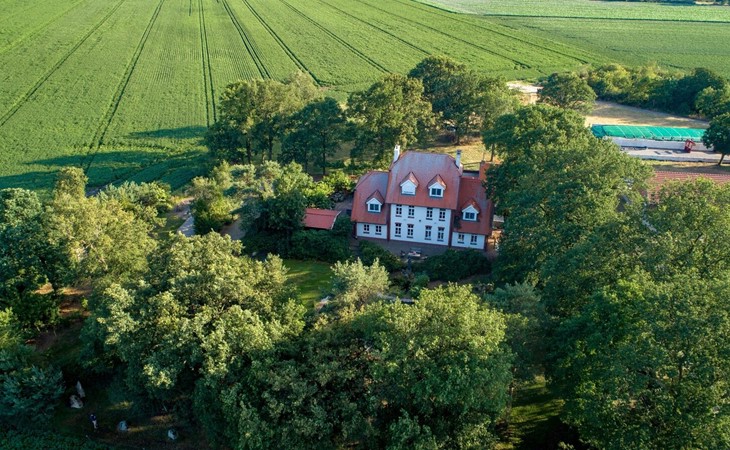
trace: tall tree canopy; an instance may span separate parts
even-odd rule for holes
[[[434,127],[435,120],[431,105],[423,96],[423,85],[421,81],[396,74],[389,74],[365,91],[352,93],[349,98],[347,114],[354,126],[354,146],[352,152],[353,157],[360,158],[371,154],[376,163],[383,164],[388,161],[389,151],[396,143],[404,147],[424,139],[426,134]]]
[[[431,103],[433,111],[439,114],[455,131],[457,145],[463,136],[467,136],[474,131],[490,127],[496,118],[515,109],[518,103],[518,98],[515,92],[507,87],[505,80],[498,78],[490,78],[470,70],[464,65],[444,56],[429,56],[423,60],[409,73],[410,77],[420,79],[424,86],[424,96]]]
[[[241,80],[228,85],[221,95],[219,120],[209,130],[207,141],[209,148],[222,159],[240,163],[244,156],[240,152],[243,148],[248,163],[252,162],[254,150],[264,155],[265,151],[270,161],[273,157],[274,144],[280,137],[287,119],[294,113],[321,95],[310,77],[302,73],[297,73],[283,83],[275,80]]]
[[[712,119],[708,128],[703,137],[703,143],[707,146],[712,147],[714,151],[721,153],[721,157],[717,165],[721,165],[726,155],[730,154],[730,112],[718,116]]]
[[[571,72],[566,73],[552,73],[544,83],[539,95],[540,95],[539,102],[574,110],[584,114],[590,112],[593,108],[596,98],[596,94],[585,79],[581,78],[578,74]]]

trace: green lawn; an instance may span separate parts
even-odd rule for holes
[[[574,437],[567,427],[561,423],[559,416],[564,402],[550,391],[543,377],[536,377],[534,382],[517,387],[509,426],[503,433],[503,442],[498,446],[498,450],[549,450],[556,449],[561,441],[575,445]]]
[[[331,286],[332,273],[331,264],[313,261],[305,261],[286,259],[283,264],[289,269],[288,277],[288,281],[298,287],[299,293],[299,297],[304,305],[308,308],[313,308],[320,299],[327,293]]]

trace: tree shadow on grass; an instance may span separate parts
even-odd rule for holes
[[[201,144],[208,128],[201,126],[190,126],[184,127],[163,129],[144,131],[134,132],[127,135],[128,138],[137,140],[160,139],[197,139]]]
[[[80,167],[86,170],[90,187],[98,187],[106,184],[132,179],[136,181],[149,181],[173,177],[171,184],[178,186],[185,183],[199,172],[204,165],[201,160],[206,153],[195,149],[187,149],[173,152],[154,151],[122,150],[101,151],[93,155],[84,154],[73,154],[28,162],[27,165],[38,166],[45,166],[48,170],[40,170],[0,177],[0,189],[14,187],[50,192],[55,182],[58,170],[64,167]]]

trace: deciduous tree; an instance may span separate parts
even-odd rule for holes
[[[725,156],[730,154],[730,112],[718,116],[712,119],[708,128],[703,137],[703,142],[707,147],[712,147],[714,151],[721,153],[721,158],[717,165],[722,165]]]
[[[554,73],[550,75],[543,85],[540,95],[539,102],[574,110],[584,114],[592,110],[596,97],[595,93],[585,80],[575,73],[571,72],[567,73]]]

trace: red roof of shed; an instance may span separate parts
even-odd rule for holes
[[[331,230],[333,227],[335,222],[341,211],[323,209],[313,208],[305,208],[305,215],[303,219],[304,227],[309,228]]]

